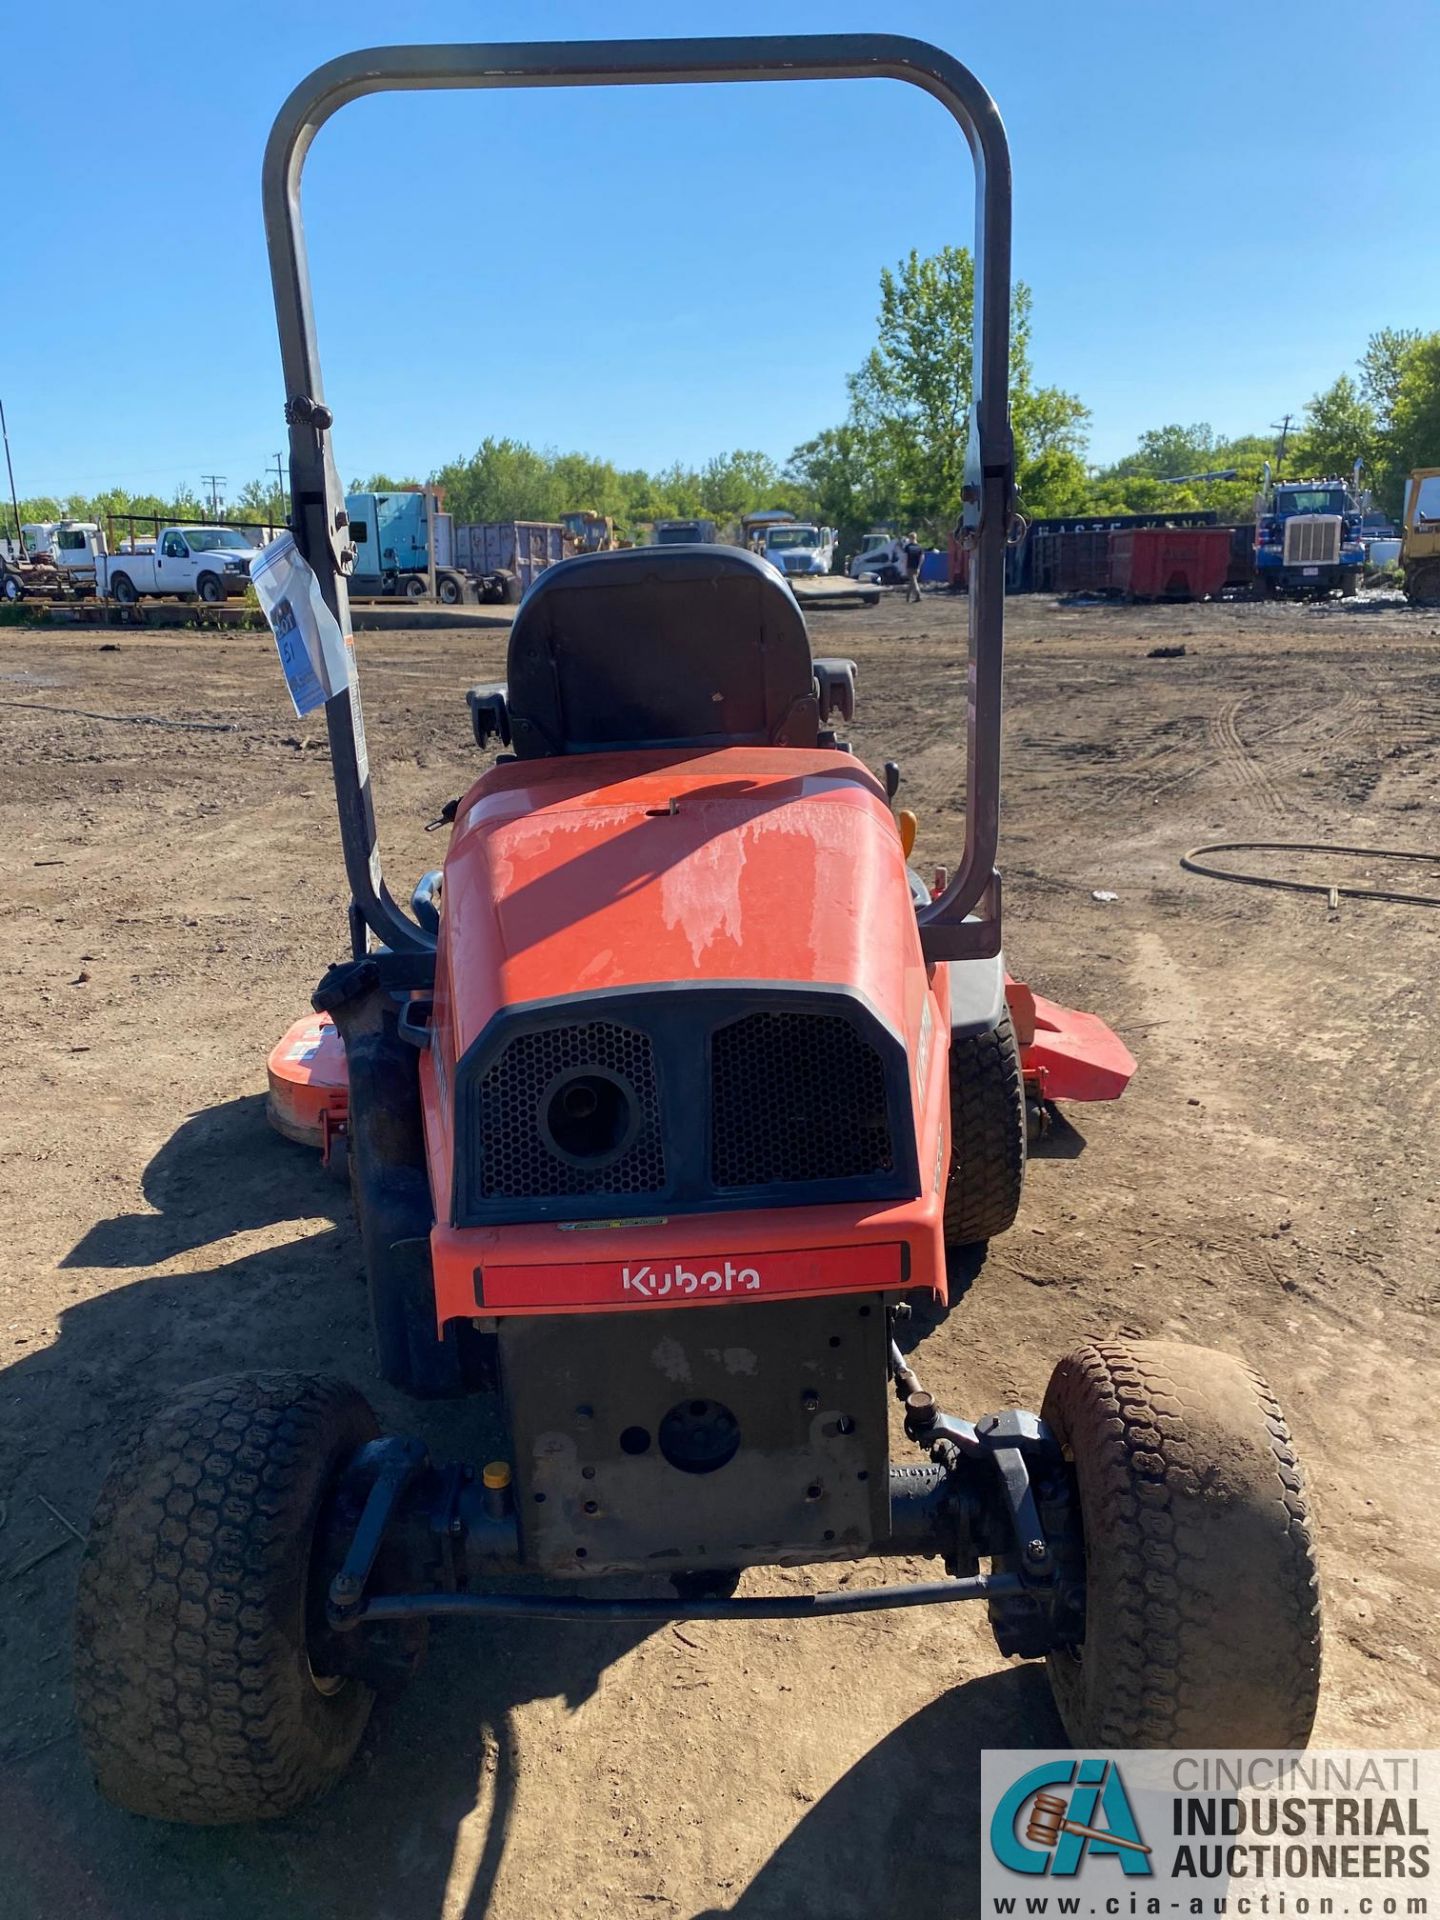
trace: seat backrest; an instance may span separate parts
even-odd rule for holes
[[[683,545],[581,555],[559,563],[539,575],[515,615],[508,648],[507,693],[513,748],[521,758],[599,752],[625,747],[696,747],[732,745],[816,746],[819,721],[808,635],[795,598],[777,569],[744,550],[714,545]]]

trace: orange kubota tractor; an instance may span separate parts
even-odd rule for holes
[[[76,1686],[85,1747],[103,1791],[130,1809],[171,1819],[222,1822],[283,1813],[331,1783],[355,1752],[377,1688],[411,1669],[431,1618],[779,1619],[981,1600],[1003,1653],[1046,1659],[1064,1723],[1079,1744],[1289,1747],[1305,1741],[1318,1682],[1318,1602],[1302,1481],[1279,1407],[1258,1377],[1226,1355],[1117,1337],[1061,1359],[1039,1414],[1009,1408],[974,1421],[941,1409],[919,1381],[905,1321],[912,1295],[945,1301],[947,1246],[984,1240],[1011,1223],[1025,1164],[1028,1101],[1118,1094],[1132,1062],[1108,1030],[1006,983],[997,874],[1003,549],[1014,500],[1007,399],[1010,173],[1003,125],[979,82],[950,56],[911,40],[857,37],[389,49],[338,59],[303,83],[280,114],[266,157],[265,204],[287,392],[296,539],[343,634],[353,555],[321,388],[298,206],[301,165],[315,130],[347,99],[381,89],[883,77],[917,84],[950,110],[969,144],[978,177],[974,405],[963,517],[970,567],[965,849],[935,898],[910,869],[892,792],[839,738],[856,693],[850,662],[815,659],[789,585],[761,558],[715,545],[581,555],[545,571],[516,612],[505,684],[469,692],[477,749],[497,751],[455,808],[448,855],[404,911],[383,884],[354,670],[326,703],[352,914],[352,954],[319,984],[316,1021],[288,1035],[270,1063],[276,1121],[349,1165],[382,1374],[416,1396],[471,1395],[505,1438],[474,1466],[433,1461],[423,1439],[384,1436],[358,1388],[279,1369],[203,1383],[154,1415],[116,1458],[93,1521],[79,1598]],[[934,1580],[782,1594],[735,1591],[744,1568],[932,1556]],[[889,1391],[916,1461],[892,1462]]]

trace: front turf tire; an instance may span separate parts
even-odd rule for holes
[[[1012,1227],[1020,1205],[1027,1155],[1027,1130],[1024,1085],[1018,1045],[1007,1006],[995,1026],[976,1034],[952,1038],[949,1063],[952,1143],[952,1160],[944,1207],[944,1242],[948,1249],[984,1243]]]
[[[330,1679],[311,1668],[308,1631],[319,1597],[311,1592],[315,1534],[325,1501],[344,1463],[379,1431],[364,1396],[343,1381],[269,1371],[216,1379],[188,1389],[129,1435],[114,1459],[96,1505],[81,1572],[76,1618],[75,1695],[82,1744],[102,1794],[130,1812],[190,1824],[226,1824],[283,1816],[331,1786],[352,1758],[371,1712],[373,1690],[355,1679]]]
[[[1303,1475],[1280,1406],[1262,1378],[1230,1355],[1180,1344],[1116,1341],[1075,1351],[1056,1366],[1042,1412],[1073,1467],[1085,1547],[1086,1609],[1083,1645],[1048,1656],[1051,1689],[1067,1732],[1077,1748],[1303,1748],[1317,1707],[1321,1648],[1320,1596]]]

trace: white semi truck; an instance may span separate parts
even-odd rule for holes
[[[768,560],[786,575],[827,575],[832,569],[837,535],[836,530],[801,521],[787,510],[771,509],[748,514],[742,520],[742,544]]]
[[[13,601],[28,597],[82,597],[95,591],[97,560],[105,546],[104,535],[95,523],[72,521],[24,523],[18,541],[8,536],[0,539],[0,601]]]

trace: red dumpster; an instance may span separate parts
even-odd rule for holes
[[[1137,599],[1204,599],[1218,594],[1225,584],[1230,563],[1231,534],[1228,526],[1195,528],[1147,528],[1116,530],[1109,535],[1110,589]]]

